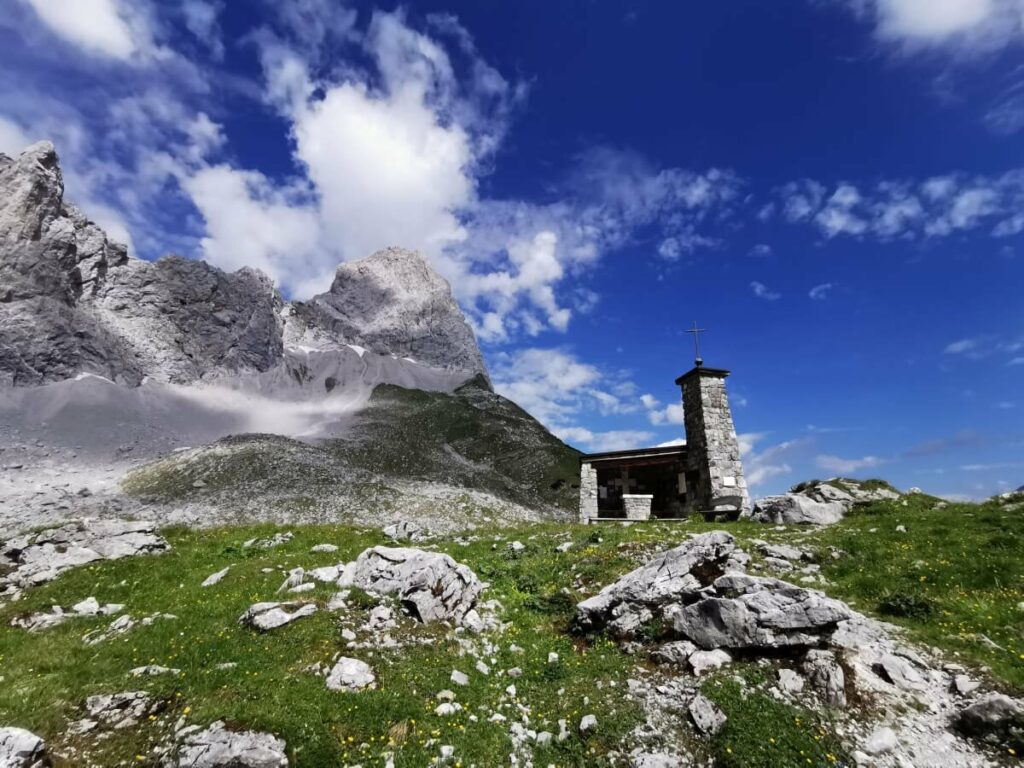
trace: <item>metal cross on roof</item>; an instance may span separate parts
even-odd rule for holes
[[[706,329],[700,328],[695,320],[692,328],[685,331],[694,335],[695,353],[695,364],[698,368],[702,365],[703,361],[701,357],[699,337],[701,333],[706,332]]]

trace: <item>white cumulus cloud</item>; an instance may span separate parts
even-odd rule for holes
[[[152,45],[143,3],[128,3],[121,0],[22,0],[31,6],[40,20],[56,35],[89,53],[124,60],[129,59],[143,48]]]

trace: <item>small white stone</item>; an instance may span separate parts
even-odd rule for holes
[[[778,671],[779,687],[782,691],[789,693],[797,693],[803,690],[805,682],[803,677],[793,670],[784,668]]]
[[[518,678],[522,676],[523,672],[521,668],[515,667],[507,671],[508,676],[512,678]]]
[[[312,553],[331,553],[336,552],[339,548],[335,545],[326,543],[324,544],[319,544],[312,547],[310,551]]]
[[[482,661],[477,661],[475,668],[480,674],[485,675],[490,675],[490,667]]]
[[[579,732],[584,736],[588,735],[591,732],[597,727],[597,719],[595,715],[587,714],[581,720],[579,726]]]
[[[457,703],[447,702],[443,702],[434,709],[436,715],[444,717],[453,715],[462,710],[462,705]]]
[[[453,670],[450,677],[451,681],[457,685],[465,686],[469,684],[469,680],[468,676],[464,673],[457,670]]]
[[[288,592],[298,594],[313,591],[316,587],[315,583],[303,583],[289,589]]]
[[[214,573],[209,576],[202,582],[201,587],[205,588],[216,584],[222,580],[228,573],[231,566],[228,566],[223,569]]]
[[[376,678],[371,668],[364,662],[358,659],[342,657],[329,672],[326,682],[327,688],[331,690],[357,691],[369,687],[375,687]]]
[[[966,696],[975,690],[980,687],[980,683],[970,679],[967,675],[959,674],[954,677],[954,688],[957,693]]]
[[[100,606],[97,600],[93,597],[89,597],[71,607],[71,611],[81,615],[97,615],[100,611]]]
[[[559,654],[556,652],[549,652],[547,660],[549,664],[555,664],[559,662]]]
[[[716,649],[711,651],[699,651],[695,652],[689,656],[688,660],[693,670],[695,675],[700,676],[706,672],[718,669],[732,662],[732,657],[725,651],[720,649]]]
[[[484,632],[485,626],[483,621],[479,614],[475,609],[470,609],[462,619],[461,623],[466,629],[475,634],[480,634]]]

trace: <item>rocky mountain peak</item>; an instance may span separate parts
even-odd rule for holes
[[[321,346],[332,339],[345,343],[357,345],[378,353],[407,357],[431,366],[487,374],[472,330],[452,295],[450,284],[434,270],[423,255],[407,249],[392,247],[381,250],[362,260],[344,263],[338,267],[330,290],[306,302],[295,303],[292,320],[286,328],[286,340],[291,344]]]
[[[449,284],[416,252],[391,247],[361,261],[340,265],[330,291],[306,303],[286,306],[267,275],[247,267],[230,274],[201,261],[171,255],[154,262],[129,257],[126,247],[108,239],[102,229],[66,200],[58,155],[51,142],[33,144],[14,159],[0,154],[0,384],[35,385],[90,373],[127,384],[137,384],[145,378],[182,383],[231,374],[266,371],[283,361],[287,325],[288,343],[328,350],[350,345],[470,376],[486,372],[473,333],[452,296]]]

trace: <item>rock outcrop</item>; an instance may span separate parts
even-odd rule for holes
[[[252,731],[242,731],[228,730],[223,722],[217,721],[204,730],[187,735],[179,749],[176,761],[169,763],[180,768],[287,768],[286,742],[270,734]]]
[[[728,533],[719,531],[701,534],[632,571],[576,607],[576,629],[607,632],[623,642],[623,648],[635,654],[655,637],[658,644],[647,652],[651,661],[670,668],[689,669],[695,675],[659,675],[647,681],[642,674],[628,681],[631,695],[646,702],[649,726],[660,736],[659,724],[667,713],[688,715],[696,731],[708,737],[724,725],[724,718],[701,693],[700,677],[728,665],[753,661],[766,668],[777,664],[777,683],[766,686],[771,696],[814,711],[829,709],[852,730],[859,748],[853,755],[856,764],[892,768],[904,765],[938,765],[962,768],[996,764],[987,760],[973,738],[1000,749],[1016,749],[1022,737],[1024,705],[1001,694],[984,694],[969,702],[955,688],[955,678],[964,668],[943,663],[930,650],[909,648],[895,629],[859,614],[837,599],[775,579],[756,577],[742,572],[743,557]],[[878,713],[866,719],[862,711],[843,712],[851,702],[870,701]]]
[[[804,648],[818,646],[852,613],[845,605],[816,592],[773,579],[749,576],[732,569],[730,557],[736,552],[733,537],[722,530],[699,535],[629,573],[577,606],[575,624],[582,631],[602,629],[619,638],[633,638],[645,624],[658,619],[670,625],[676,638],[694,644],[693,652],[704,650],[773,650],[795,646]]]
[[[428,552],[413,548],[397,548],[376,546],[361,553],[357,560],[346,567],[339,580],[339,587],[357,587],[374,594],[395,596],[412,616],[423,623],[445,620],[460,622],[474,606],[483,586],[472,570],[443,553]]]
[[[58,156],[51,142],[38,142],[13,159],[0,154],[0,383],[26,386],[58,381],[89,373],[132,386],[146,379],[182,383],[241,373],[265,372],[283,362],[286,332],[291,344],[332,351],[349,345],[472,376],[486,372],[472,331],[452,296],[450,287],[418,253],[390,248],[361,261],[340,265],[330,291],[304,303],[286,306],[267,275],[247,267],[228,274],[201,261],[168,255],[153,263],[129,256],[125,246],[111,241],[100,228],[66,200]]]
[[[717,531],[698,536],[666,552],[607,586],[597,595],[582,602],[577,606],[576,623],[579,628],[586,631],[607,627],[612,634],[626,636],[654,617],[654,612],[665,606],[689,601],[697,597],[706,585],[725,572],[726,562],[735,549],[734,537],[725,532]]]
[[[0,575],[0,587],[22,588],[41,584],[52,580],[65,570],[99,560],[110,560],[146,554],[156,554],[169,550],[168,542],[155,532],[156,528],[154,523],[111,520],[85,520],[25,535],[0,543],[0,570],[9,571],[4,575]]]
[[[802,524],[829,525],[839,522],[849,509],[849,505],[840,501],[821,502],[800,494],[790,494],[766,497],[757,501],[752,514],[752,519],[761,522],[773,524]]]
[[[836,478],[826,482],[815,482],[798,486],[790,493],[762,498],[756,502],[750,517],[756,521],[773,524],[796,524],[829,525],[839,522],[854,505],[882,501],[893,501],[902,498],[900,493],[884,484],[877,483],[865,484],[858,481]]]

